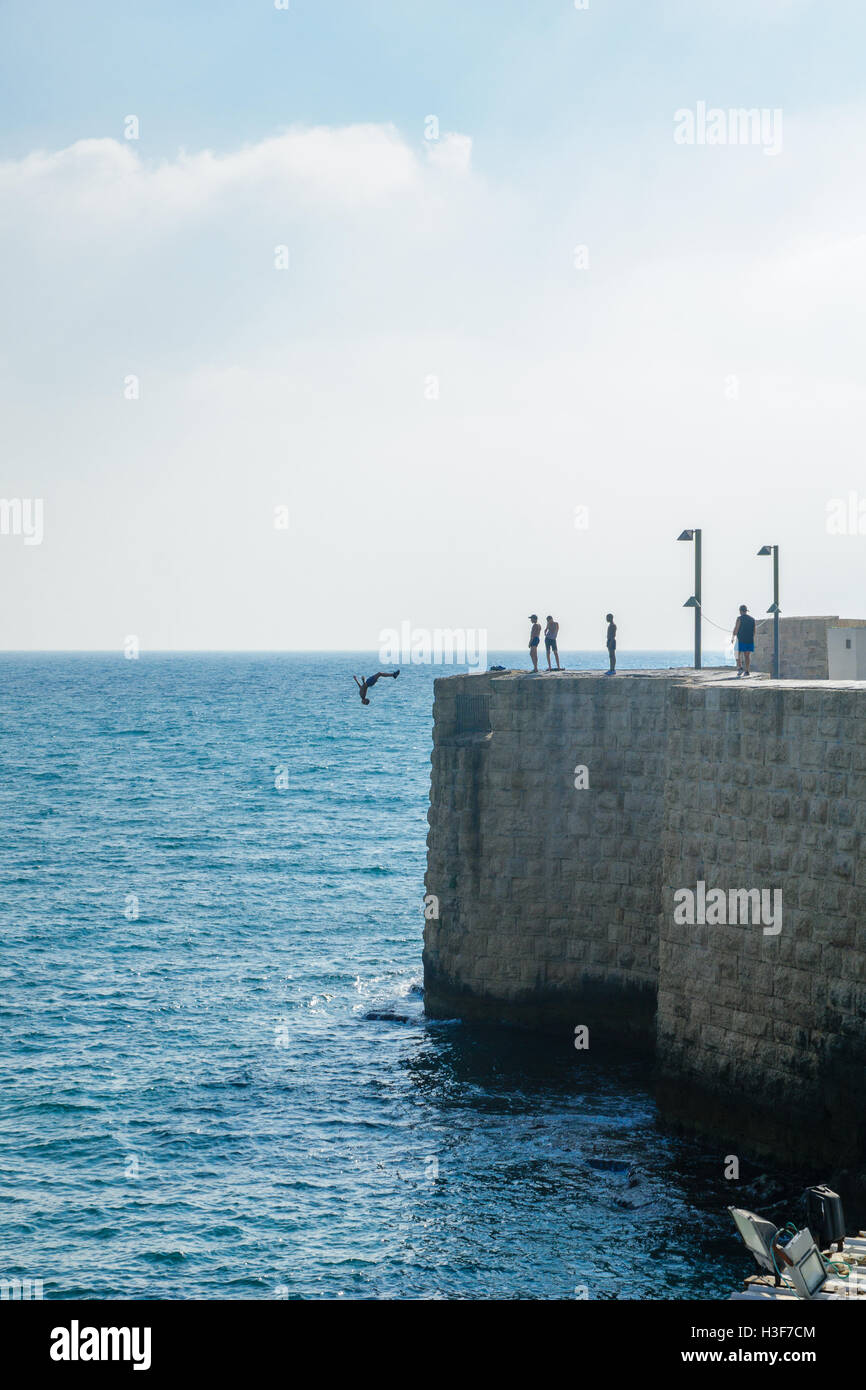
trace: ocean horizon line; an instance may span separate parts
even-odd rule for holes
[[[193,656],[197,655],[228,656],[369,656],[371,648],[143,648],[140,654],[154,656]],[[123,647],[106,648],[0,648],[0,656],[123,656]],[[688,649],[675,647],[631,648],[619,648],[619,656],[627,654],[634,656],[688,655]],[[560,655],[606,654],[605,646],[599,645],[588,647],[560,648]],[[476,663],[456,661],[430,661],[422,662],[409,660],[406,665],[472,665]],[[493,655],[515,655],[522,652],[527,648],[492,648]],[[704,653],[713,656],[723,655],[722,650]]]

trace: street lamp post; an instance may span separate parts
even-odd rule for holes
[[[695,568],[694,589],[693,596],[682,606],[694,608],[695,629],[694,634],[694,669],[701,670],[701,542],[702,534],[701,529],[693,528],[684,530],[678,537],[678,541],[693,541],[695,548]]]
[[[767,611],[773,615],[774,627],[773,678],[780,679],[780,618],[779,595],[779,545],[763,545],[757,554],[761,556],[773,556],[773,603]]]

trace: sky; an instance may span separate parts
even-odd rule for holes
[[[866,15],[862,0],[557,0],[411,3],[401,0],[227,0],[63,5],[5,0],[0,9],[0,405],[3,421],[0,479],[0,649],[120,650],[131,635],[147,650],[377,650],[387,629],[484,633],[490,651],[525,646],[530,612],[557,616],[563,650],[604,646],[606,611],[616,612],[621,650],[690,647],[693,546],[675,543],[684,527],[703,528],[705,648],[721,648],[741,602],[760,615],[772,600],[771,567],[758,548],[779,544],[782,613],[866,617],[866,475],[864,469],[866,290],[866,99],[861,81]],[[729,111],[763,112],[741,135]]]

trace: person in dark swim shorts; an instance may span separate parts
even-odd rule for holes
[[[557,670],[561,669],[558,653],[557,639],[560,624],[555,621],[551,615],[547,615],[545,633],[544,632],[548,671],[552,670],[551,661],[551,652],[555,656]]]
[[[536,614],[529,615],[532,625],[529,642],[529,650],[534,673],[538,673],[538,649],[541,633],[541,627]]]
[[[739,654],[743,655],[744,669],[739,669],[739,661],[737,676],[750,676],[750,666],[751,656],[755,649],[755,635],[756,621],[748,612],[746,605],[740,605],[739,614],[733,629],[733,638],[737,641]]]
[[[615,675],[616,667],[616,638],[617,628],[612,613],[606,614],[606,620],[608,624],[606,642],[609,658],[609,671],[605,674],[609,676]]]
[[[367,693],[377,682],[380,678],[385,677],[397,678],[400,673],[399,667],[394,673],[378,672],[362,681],[358,680],[357,676],[352,676],[358,686],[360,699],[364,705],[369,705],[370,701],[367,697]]]

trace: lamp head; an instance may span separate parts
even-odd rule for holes
[[[692,541],[694,538],[694,529],[685,529],[677,538],[678,541]]]
[[[689,608],[697,608],[700,606],[698,602],[694,596],[691,596],[683,605],[684,607]]]
[[[763,545],[757,553],[758,556],[770,556],[773,552],[773,547],[770,545]]]

